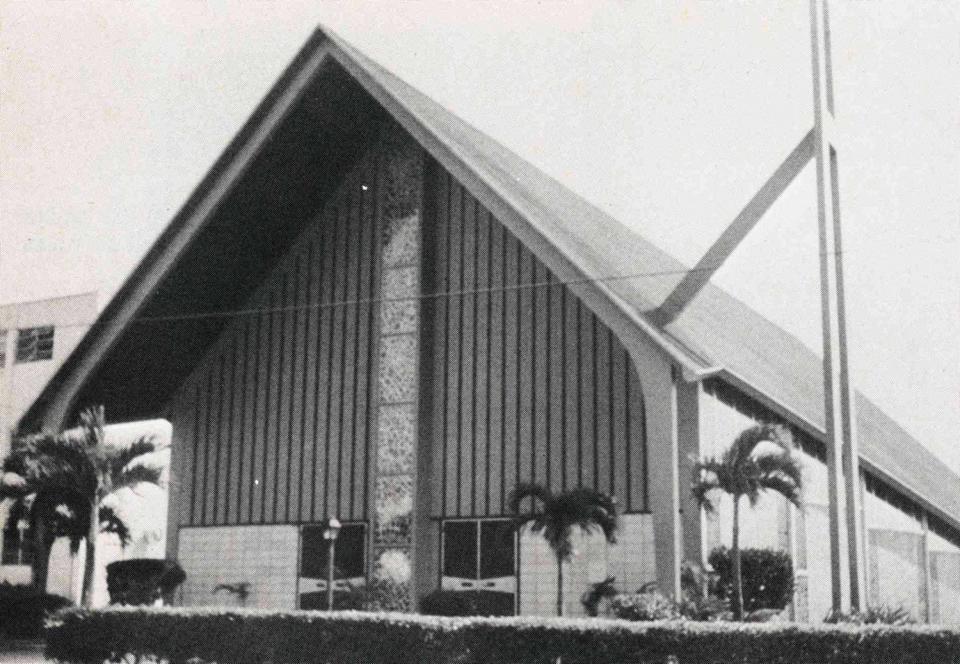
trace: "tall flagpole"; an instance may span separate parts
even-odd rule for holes
[[[859,460],[856,437],[854,393],[850,379],[843,276],[840,208],[830,36],[827,0],[810,0],[814,104],[814,145],[818,206],[824,391],[824,412],[827,443],[832,605],[836,611],[865,608],[865,579],[860,502]]]

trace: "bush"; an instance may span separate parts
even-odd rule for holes
[[[421,598],[420,605],[420,612],[426,615],[455,617],[456,616],[499,616],[512,615],[514,611],[514,603],[513,594],[500,592],[479,590],[456,591],[452,590],[437,590]]]
[[[648,591],[631,594],[623,594],[615,596],[611,603],[611,612],[618,618],[633,621],[645,621],[674,620],[682,617],[674,602],[656,591]]]
[[[831,610],[823,621],[829,624],[845,624],[868,625],[874,624],[895,625],[904,625],[915,624],[916,621],[908,610],[902,607],[892,607],[883,605],[869,607],[862,611],[854,610],[849,613]]]
[[[48,614],[71,605],[70,601],[62,597],[41,592],[32,586],[14,585],[5,582],[0,584],[0,636],[12,639],[34,639],[42,636],[44,620]]]
[[[605,600],[612,600],[618,594],[614,584],[615,580],[615,576],[608,576],[603,581],[591,584],[590,588],[581,595],[581,602],[588,616],[595,617],[599,615],[601,603]]]
[[[400,583],[389,579],[378,579],[374,578],[364,585],[353,586],[346,592],[335,592],[334,605],[337,610],[353,610],[379,612],[404,612],[410,609],[409,589],[407,584]]]
[[[729,620],[731,616],[728,602],[724,599],[716,596],[711,577],[700,565],[686,561],[682,564],[681,577],[682,600],[676,604],[678,611],[685,618],[698,621]]]
[[[741,557],[744,609],[747,613],[759,610],[783,610],[792,600],[794,589],[794,576],[790,555],[776,549],[741,549]],[[733,597],[733,572],[731,552],[725,547],[719,547],[710,552],[709,563],[715,573],[714,592],[718,597],[729,600]]]
[[[598,619],[494,618],[451,618],[397,614],[334,613],[301,611],[279,612],[237,609],[228,610],[121,607],[98,611],[71,609],[56,615],[47,630],[47,657],[75,664],[98,664],[125,659],[149,658],[179,664],[189,661],[286,664],[336,662],[340,664],[476,664],[494,662],[509,664],[553,664],[559,657],[564,664],[662,663],[672,656],[684,664],[714,664],[734,662],[757,664],[849,664],[867,662],[875,664],[921,664],[956,662],[960,648],[960,631],[930,626],[875,626],[718,623],[685,623],[642,624]]]
[[[117,561],[107,564],[107,585],[111,604],[150,605],[165,596],[169,596],[186,578],[186,574],[177,562],[169,560],[140,558]]]

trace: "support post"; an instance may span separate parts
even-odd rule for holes
[[[814,111],[814,144],[818,205],[824,390],[824,409],[828,467],[832,601],[834,610],[864,607],[863,549],[860,524],[859,463],[855,429],[854,396],[850,381],[845,315],[837,152],[833,138],[834,104],[829,24],[827,0],[810,0]]]
[[[678,382],[683,380],[668,358],[637,336],[624,340],[640,378],[643,389],[646,422],[648,475],[650,479],[649,496],[655,543],[655,564],[659,589],[668,597],[679,599],[681,594],[680,575],[683,547],[681,536],[680,492],[678,430]],[[684,481],[684,485],[689,491],[689,483]]]
[[[687,382],[681,378],[677,383],[677,406],[679,465],[679,501],[681,512],[682,537],[684,558],[703,567],[706,565],[708,556],[708,542],[706,514],[694,498],[690,490],[693,466],[696,460],[700,458],[704,451],[702,444],[703,429],[701,422],[703,411],[704,390],[701,382]]]

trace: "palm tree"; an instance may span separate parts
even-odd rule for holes
[[[81,600],[84,606],[90,606],[96,558],[96,539],[99,532],[114,532],[125,542],[129,539],[129,531],[112,506],[104,504],[104,498],[124,488],[136,489],[142,482],[161,486],[162,468],[146,465],[144,456],[160,449],[149,439],[143,437],[127,447],[106,446],[104,434],[104,408],[100,406],[81,411],[79,427],[57,435],[41,434],[21,439],[3,463],[3,474],[0,483],[0,498],[11,498],[29,507],[31,523],[44,525],[39,529],[47,532],[42,550],[35,550],[35,557],[46,558],[49,554],[50,534],[69,536],[74,552],[85,539],[86,551]]]
[[[707,513],[714,513],[716,508],[711,495],[720,490],[733,498],[733,523],[732,548],[734,584],[733,613],[736,620],[742,620],[744,608],[739,540],[739,511],[741,498],[746,497],[754,507],[763,491],[769,490],[780,494],[793,504],[801,508],[803,482],[800,461],[792,453],[793,443],[789,432],[783,427],[767,424],[761,424],[747,429],[740,433],[729,448],[719,457],[705,457],[693,464],[692,493],[694,498]],[[774,450],[769,446],[759,447],[763,443],[772,443]]]
[[[518,515],[515,521],[518,529],[530,523],[532,533],[543,532],[543,536],[555,554],[557,562],[557,616],[563,616],[563,563],[569,560],[573,552],[571,538],[573,528],[578,527],[588,534],[600,529],[609,543],[614,543],[617,526],[615,500],[609,496],[589,488],[579,488],[556,494],[544,486],[533,483],[523,483],[510,493],[509,502],[510,510]],[[531,498],[531,512],[520,514],[522,501]],[[540,509],[536,509],[539,501]]]

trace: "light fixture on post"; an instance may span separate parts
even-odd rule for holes
[[[338,519],[332,517],[327,520],[325,530],[324,528],[323,537],[328,543],[327,588],[327,607],[328,611],[333,611],[334,591],[334,565],[336,541],[341,528],[341,524]]]

